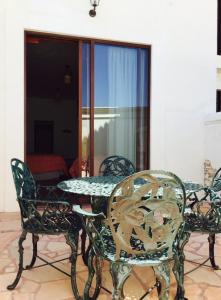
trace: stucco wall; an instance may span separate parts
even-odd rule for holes
[[[221,55],[217,55],[217,89],[221,90]]]
[[[24,152],[24,29],[31,30],[79,36],[91,37],[148,44],[152,44],[151,106],[151,168],[167,169],[176,172],[180,177],[202,181],[203,177],[204,145],[204,118],[206,114],[215,112],[216,68],[216,0],[140,0],[136,2],[129,0],[114,0],[108,1],[102,0],[95,18],[89,18],[90,0],[2,0],[0,10],[0,91],[1,95],[0,126],[1,141],[0,154],[0,211],[16,211],[15,196],[9,164],[10,158],[15,157],[23,158]]]

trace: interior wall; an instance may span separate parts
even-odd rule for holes
[[[0,66],[1,85],[3,98],[0,113],[0,118],[3,125],[0,129],[2,136],[1,142],[0,169],[1,182],[0,209],[4,211],[11,211],[19,209],[15,204],[15,194],[9,164],[10,158],[15,157],[23,159],[24,155],[24,30],[29,30],[61,34],[132,42],[152,45],[151,80],[151,148],[150,167],[170,170],[176,173],[182,178],[202,181],[203,176],[204,146],[204,134],[203,119],[206,113],[215,112],[216,66],[216,0],[140,0],[135,10],[133,0],[123,0],[101,1],[95,18],[91,18],[88,14],[90,8],[90,1],[68,0],[61,1],[57,0],[2,0],[0,11]]]
[[[75,113],[78,106],[76,106],[76,99],[72,100],[70,99],[64,100],[66,99],[56,100],[54,99],[30,98],[29,113],[29,119],[28,128],[29,134],[27,142],[30,153],[34,153],[34,120],[43,121],[53,121],[54,125],[53,146],[53,153],[62,156],[66,159],[74,159],[77,154],[76,143],[77,140],[76,117]]]

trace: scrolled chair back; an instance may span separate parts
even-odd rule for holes
[[[115,246],[115,260],[123,259],[135,256],[157,255],[158,257],[163,256],[168,258],[172,256],[172,249],[182,223],[186,197],[184,187],[180,179],[175,175],[171,173],[163,171],[150,171],[139,172],[126,178],[116,186],[109,199],[108,205],[107,218],[104,225],[110,230]],[[106,234],[104,230],[99,234]]]
[[[17,197],[34,198],[36,197],[36,192],[37,194],[36,188],[36,184],[32,174],[29,169],[27,165],[19,159],[15,158],[11,159],[11,168],[14,182],[16,191]]]
[[[110,156],[103,160],[103,161],[100,166],[99,170],[99,174],[103,176],[128,176],[134,173],[135,173],[135,168],[132,162],[128,159],[122,156],[121,156],[113,155],[115,156]]]
[[[67,232],[71,227],[79,228],[79,225],[76,223],[80,220],[73,216],[70,203],[62,197],[59,198],[54,191],[53,186],[44,187],[46,192],[41,195],[38,191],[35,181],[31,172],[26,164],[18,159],[13,158],[11,161],[11,167],[18,201],[21,212],[21,216],[22,224],[23,228],[30,232],[40,233],[55,234],[59,232]]]
[[[215,174],[212,180],[211,189],[215,192],[221,192],[221,168],[219,168]]]

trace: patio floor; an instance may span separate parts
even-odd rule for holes
[[[74,299],[72,291],[69,277],[48,266],[23,272],[22,277],[17,287],[14,291],[7,291],[6,286],[12,282],[16,275],[17,265],[18,259],[17,244],[20,231],[20,218],[18,213],[0,213],[0,300],[46,300],[50,299],[57,300],[67,300]],[[221,270],[214,271],[210,268],[208,262],[208,266],[204,266],[186,275],[185,280],[186,296],[191,300],[197,300],[218,299],[216,295],[221,295]],[[145,292],[147,287],[154,285],[154,278],[151,268],[136,268],[131,276],[126,283],[125,288],[126,299],[139,299]],[[198,234],[194,233],[185,248],[186,259],[185,268],[185,273],[193,269],[198,265],[189,261],[201,262],[207,258],[208,246],[206,235]],[[70,251],[62,236],[57,237],[49,236],[40,237],[38,247],[40,256],[48,260],[59,259],[69,256]],[[87,270],[79,255],[78,264],[78,283],[82,289],[87,275]],[[25,254],[25,265],[30,262],[31,254],[31,240],[29,235],[24,244]],[[110,290],[112,285],[110,276],[108,272],[108,264],[105,264],[103,274],[103,286]],[[217,236],[216,247],[216,256],[217,262],[221,267],[221,236]],[[63,261],[56,264],[65,271],[70,273],[70,264],[68,260]],[[176,284],[172,275],[170,299],[174,299]],[[112,297],[104,290],[102,290],[98,299],[103,300],[108,300]],[[152,293],[144,299],[158,299],[155,288]],[[36,263],[41,264],[41,260]]]

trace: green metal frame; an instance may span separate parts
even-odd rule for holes
[[[133,174],[136,170],[132,162],[128,159],[122,156],[114,155],[115,156],[110,156],[104,159],[101,164],[99,170],[99,174],[103,176],[111,176],[109,175],[116,176],[128,176]]]
[[[40,266],[47,265],[48,264],[69,276],[69,274],[52,265],[57,261],[50,263],[37,255],[37,243],[39,239],[39,234],[46,235],[57,235],[64,234],[67,244],[69,244],[71,248],[71,255],[69,258],[72,262],[76,262],[77,257],[78,241],[79,231],[82,229],[81,220],[72,210],[71,204],[65,197],[67,194],[56,189],[56,187],[48,186],[43,187],[37,186],[33,177],[27,165],[23,162],[15,158],[11,160],[12,172],[16,190],[17,198],[20,207],[22,231],[18,244],[19,248],[19,266],[16,278],[7,288],[12,291],[17,285],[24,270],[28,270],[34,267],[37,257],[46,263]],[[33,252],[30,264],[25,267],[23,265],[23,254],[24,252],[23,243],[26,238],[28,232],[32,234]],[[72,263],[72,286],[73,290],[77,289],[76,281],[74,276],[76,272],[75,267],[76,263]]]
[[[136,171],[134,164],[128,159],[122,156],[117,155],[113,155],[108,157],[103,160],[99,168],[99,174],[103,176],[118,176],[116,177],[124,176],[128,176],[134,174]],[[106,213],[107,207],[107,202],[105,198],[106,197],[94,197],[91,199],[91,203],[93,211],[94,212],[102,212]]]
[[[101,260],[106,260],[110,262],[110,271],[113,281],[113,288],[112,299],[117,300],[124,299],[123,288],[125,282],[130,275],[134,265],[145,266],[151,266],[154,270],[156,277],[156,284],[160,300],[164,300],[169,299],[170,273],[170,264],[174,260],[173,270],[177,283],[177,290],[176,299],[184,300],[184,258],[183,248],[189,237],[189,233],[184,231],[184,219],[183,217],[186,199],[184,186],[180,179],[175,175],[171,173],[163,171],[143,171],[134,174],[124,179],[116,186],[111,195],[108,202],[107,217],[102,213],[89,213],[81,209],[80,206],[74,206],[74,211],[78,213],[84,223],[85,229],[89,237],[91,246],[88,261],[89,275],[85,286],[83,298],[86,300],[97,298],[101,287]],[[93,296],[90,294],[91,286],[94,275],[96,275],[96,285]]]
[[[214,247],[215,243],[215,233],[221,233],[221,167],[216,173],[213,178],[212,183],[210,187],[205,187],[198,191],[190,194],[187,199],[187,207],[185,213],[185,224],[186,222],[185,230],[190,233],[196,231],[206,233],[208,233],[209,251],[209,257],[211,265],[215,269],[219,268],[215,261]]]

